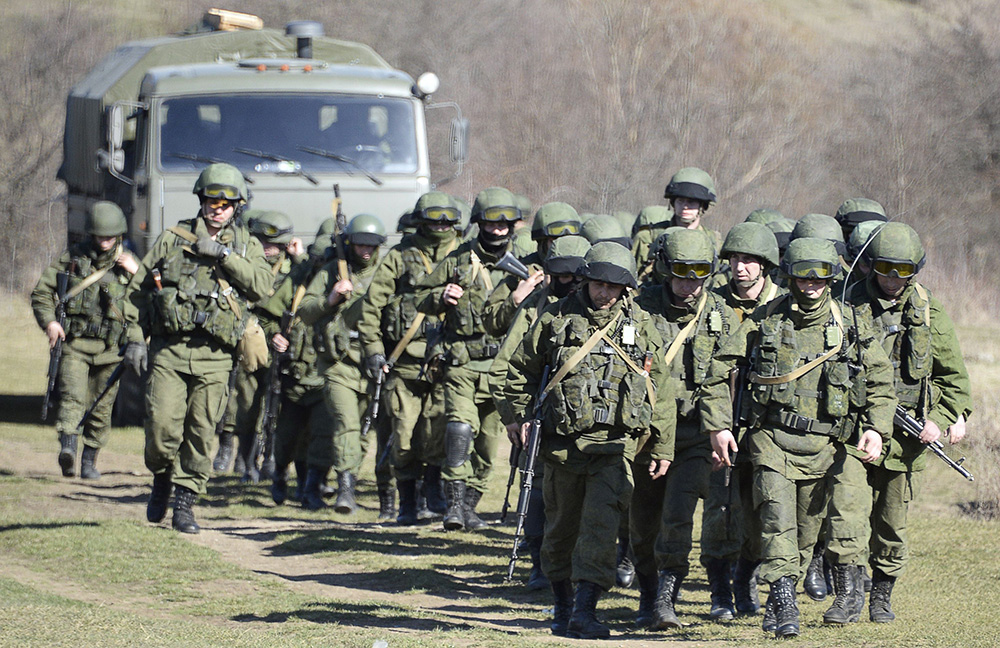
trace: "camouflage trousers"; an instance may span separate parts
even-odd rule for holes
[[[292,463],[304,463],[327,468],[332,465],[332,444],[331,440],[332,422],[321,390],[313,390],[294,402],[283,395],[274,434],[273,451],[276,466],[281,469]]]
[[[57,381],[60,397],[56,428],[59,433],[76,434],[78,423],[104,386],[120,360],[116,353],[86,353],[73,348],[70,344],[64,344]],[[100,449],[104,446],[110,432],[113,407],[120,382],[116,383],[94,409],[82,431],[84,445]]]
[[[803,566],[808,563],[828,506],[827,481],[825,477],[796,480],[789,479],[780,473],[765,466],[756,466],[754,470],[754,504],[760,513],[762,529],[761,544],[761,554],[762,562],[760,576],[765,583],[773,583],[786,575],[798,581]]]
[[[318,464],[323,452],[310,453],[309,465],[321,468],[333,467],[337,473],[349,472],[357,476],[360,472],[362,462],[371,445],[376,445],[376,481],[381,486],[388,487],[392,485],[392,467],[388,461],[378,464],[377,458],[382,455],[387,438],[380,439],[374,424],[366,435],[361,435],[362,421],[371,401],[367,379],[362,377],[360,368],[346,361],[342,361],[328,368],[325,373],[324,399],[332,423],[330,440],[332,463],[325,466]],[[392,416],[391,412],[385,412],[385,416]]]
[[[910,472],[901,472],[891,471],[878,466],[868,466],[868,477],[873,493],[873,505],[871,517],[870,565],[889,576],[898,577],[904,573],[908,557],[908,512],[909,506],[919,493],[922,480],[922,471]]]
[[[486,370],[478,371],[466,366],[448,367],[444,381],[445,417],[448,422],[459,422],[471,425],[474,437],[470,456],[462,465],[456,468],[445,465],[442,470],[442,478],[447,481],[465,481],[468,487],[485,493],[494,462],[500,439],[505,432],[488,386]]]
[[[417,378],[413,372],[405,372],[403,367],[398,365],[388,378],[382,393],[382,417],[386,422],[392,443],[391,458],[394,472],[398,480],[416,480],[422,478],[425,465],[442,465],[444,461],[443,439],[444,429],[444,410],[443,387],[440,383],[432,383]],[[408,379],[407,374],[414,374]]]
[[[615,585],[617,535],[622,514],[628,505],[633,489],[630,469],[625,459],[617,455],[593,455],[586,464],[574,463],[574,470],[569,470],[562,464],[545,461],[543,491],[546,517],[541,555],[543,571],[551,581],[567,580],[593,582],[606,591]]]
[[[871,533],[869,521],[872,509],[872,489],[868,482],[868,475],[864,463],[847,451],[846,446],[838,444],[834,461],[828,476],[830,502],[827,513],[827,522],[824,529],[827,544],[826,555],[832,565],[862,565],[866,563],[868,551],[868,539]]]

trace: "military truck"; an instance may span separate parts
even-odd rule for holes
[[[197,212],[191,189],[201,169],[213,162],[231,162],[247,176],[254,208],[279,209],[291,215],[298,235],[312,235],[321,220],[331,215],[335,184],[340,188],[346,216],[366,212],[378,216],[392,233],[398,220],[432,184],[425,111],[443,106],[453,111],[448,147],[455,177],[465,160],[467,124],[456,104],[432,104],[429,99],[440,83],[432,72],[416,79],[394,68],[367,45],[324,37],[321,24],[309,21],[289,22],[284,32],[265,28],[256,16],[212,9],[193,28],[182,34],[127,43],[104,58],[70,93],[67,105],[63,163],[58,174],[68,187],[68,229],[71,242],[83,235],[84,215],[89,204],[102,199],[117,201],[128,217],[130,241],[142,255],[163,230]]]

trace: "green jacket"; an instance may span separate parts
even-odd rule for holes
[[[822,302],[812,312],[801,311],[790,294],[757,308],[722,346],[713,361],[700,404],[703,432],[733,429],[733,411],[729,383],[730,371],[740,364],[749,364],[750,377],[744,397],[751,401],[747,445],[753,465],[769,467],[791,479],[822,477],[833,463],[836,439],[851,448],[858,442],[859,430],[873,429],[887,441],[891,433],[893,412],[896,402],[892,387],[892,367],[876,338],[868,309],[840,305],[832,300],[828,289]],[[795,379],[770,385],[756,382],[754,376],[784,376],[835,348],[839,341],[842,349],[816,368]],[[843,324],[843,333],[834,316],[839,310]]]
[[[885,299],[877,287],[875,278],[872,274],[866,281],[855,285],[851,295],[851,302],[868,306],[874,319],[877,336],[894,367],[894,383],[897,399],[918,420],[931,419],[943,431],[961,416],[968,418],[972,411],[970,379],[964,363],[953,323],[938,300],[916,282],[911,282],[897,300]],[[897,430],[890,441],[883,467],[900,472],[922,470],[926,465],[925,445]]]
[[[221,261],[194,254],[188,241],[169,230],[162,233],[146,255],[128,287],[126,317],[130,322],[137,322],[151,339],[151,349],[162,354],[161,362],[182,371],[228,371],[232,365],[236,346],[243,332],[250,303],[264,298],[271,287],[272,277],[260,242],[234,220],[217,233],[216,240],[233,251]],[[193,233],[197,237],[208,237],[208,231],[203,219],[197,217],[179,223],[178,227]],[[220,278],[232,287],[228,297],[221,285]],[[153,269],[160,273],[160,288],[155,283]],[[233,311],[230,297],[239,310],[239,314]]]
[[[620,300],[607,311],[592,307],[585,285],[580,290],[544,309],[511,358],[503,397],[510,402],[516,420],[521,423],[531,417],[533,400],[538,392],[544,368],[548,366],[550,383],[564,366],[570,367],[565,376],[551,388],[544,401],[541,451],[546,459],[568,466],[582,466],[594,455],[621,456],[630,461],[634,458],[640,439],[648,433],[652,458],[672,460],[676,419],[673,395],[663,356],[664,346],[650,315],[636,305],[630,296]],[[567,362],[598,331],[610,323],[613,318],[615,322],[607,335],[631,360],[627,363],[609,342],[602,340],[574,366]],[[648,364],[648,376],[642,369]]]
[[[31,303],[36,322],[44,330],[49,323],[57,320],[58,290],[58,275],[63,272],[69,273],[67,292],[72,291],[93,273],[109,268],[99,281],[92,284],[67,301],[65,305],[65,323],[66,343],[75,349],[90,354],[112,354],[116,357],[125,342],[143,340],[141,328],[135,326],[129,327],[124,315],[126,289],[132,275],[115,263],[116,249],[104,254],[88,240],[73,245],[43,272],[31,295]]]

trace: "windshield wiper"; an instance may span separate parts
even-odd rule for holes
[[[378,186],[382,185],[384,182],[362,166],[356,161],[345,156],[321,149],[307,146],[297,146],[298,150],[345,163],[350,165],[362,172],[368,179]]]
[[[168,157],[170,157],[198,162],[206,164],[217,164],[221,163],[228,164],[230,163],[220,158],[210,157],[206,157],[195,154],[183,153],[176,153],[171,152],[164,154]],[[253,184],[253,180],[245,174],[243,174],[244,179],[247,184]]]
[[[271,172],[279,174],[297,175],[302,177],[314,185],[318,185],[319,181],[314,177],[303,170],[299,162],[258,150],[237,147],[232,149],[235,152],[244,154],[261,159],[278,163],[273,169],[270,165],[259,165],[254,169],[258,172]]]

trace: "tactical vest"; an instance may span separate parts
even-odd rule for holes
[[[382,311],[381,320],[381,330],[383,334],[383,342],[387,349],[401,340],[418,316],[416,293],[416,284],[427,275],[436,265],[420,248],[410,247],[400,251],[401,260],[405,269],[403,274],[396,279],[396,292]],[[432,316],[423,318],[423,324],[410,341],[424,339],[428,331],[439,323],[438,319]]]
[[[892,309],[884,311],[875,318],[876,327],[882,335],[882,345],[894,368],[894,383],[896,396],[904,407],[925,416],[932,403],[930,378],[933,364],[932,339],[930,324],[930,298],[926,290],[914,283],[905,302]]]
[[[159,270],[162,288],[154,289],[154,302],[157,314],[153,327],[153,335],[207,336],[213,338],[227,348],[234,349],[243,335],[245,324],[244,313],[234,313],[230,298],[245,311],[247,302],[232,285],[224,289],[220,283],[220,278],[228,284],[228,280],[219,270],[219,261],[194,254],[186,240],[174,234],[172,245],[154,267]],[[235,238],[231,246],[233,255],[244,252],[249,235],[241,226],[230,226]],[[178,227],[193,229],[195,221],[182,221]]]
[[[445,326],[448,333],[446,341],[449,346],[449,363],[456,366],[465,364],[471,360],[483,360],[495,357],[499,351],[499,341],[486,333],[482,318],[482,314],[489,296],[506,274],[502,271],[492,269],[481,260],[473,249],[469,254],[463,254],[460,258],[451,281],[463,287],[464,293],[458,304],[447,309],[444,316]]]
[[[571,436],[601,428],[608,430],[611,438],[627,435],[637,437],[648,429],[652,419],[648,375],[634,371],[610,342],[601,339],[582,359],[578,361],[552,389],[545,401],[544,412],[546,427],[559,434]],[[545,345],[555,351],[552,366],[553,373],[568,363],[598,329],[584,315],[569,309],[580,303],[576,297],[563,299],[559,315],[551,323],[551,337]],[[631,360],[634,366],[647,367],[647,356],[657,351],[646,336],[639,336],[626,308],[624,309],[616,325],[607,335]]]
[[[803,349],[799,341],[800,333],[786,312],[792,297],[786,295],[773,302],[768,314],[759,324],[758,342],[751,357],[750,395],[752,400],[750,423],[752,428],[766,422],[793,432],[827,435],[846,441],[853,434],[857,412],[866,402],[865,381],[854,379],[861,370],[857,363],[857,342],[842,338],[845,334],[831,313],[823,328],[823,348]],[[786,375],[835,348],[839,342],[842,349],[806,375],[820,372],[816,390],[804,388],[805,376],[777,384],[762,384],[754,381],[754,374],[766,378]],[[851,312],[847,309],[842,318],[851,318]],[[788,449],[787,444],[778,439],[780,445]],[[816,416],[802,416],[802,412]]]
[[[348,358],[356,365],[361,363],[362,351],[357,326],[361,310],[363,297],[374,275],[374,271],[379,261],[374,256],[368,266],[356,269],[349,263],[350,280],[354,288],[349,299],[343,303],[333,316],[323,318],[314,324],[316,348],[317,353],[327,361],[338,362]],[[328,284],[324,293],[326,296],[337,281],[337,260],[326,266],[328,273]]]
[[[66,320],[65,331],[68,339],[85,338],[102,340],[108,348],[120,347],[126,343],[126,323],[121,308],[130,275],[122,269],[113,265],[99,280],[87,287],[67,301],[65,306]],[[87,253],[72,256],[72,267],[76,268],[70,276],[67,288],[70,292],[96,270],[93,264],[93,260]]]

